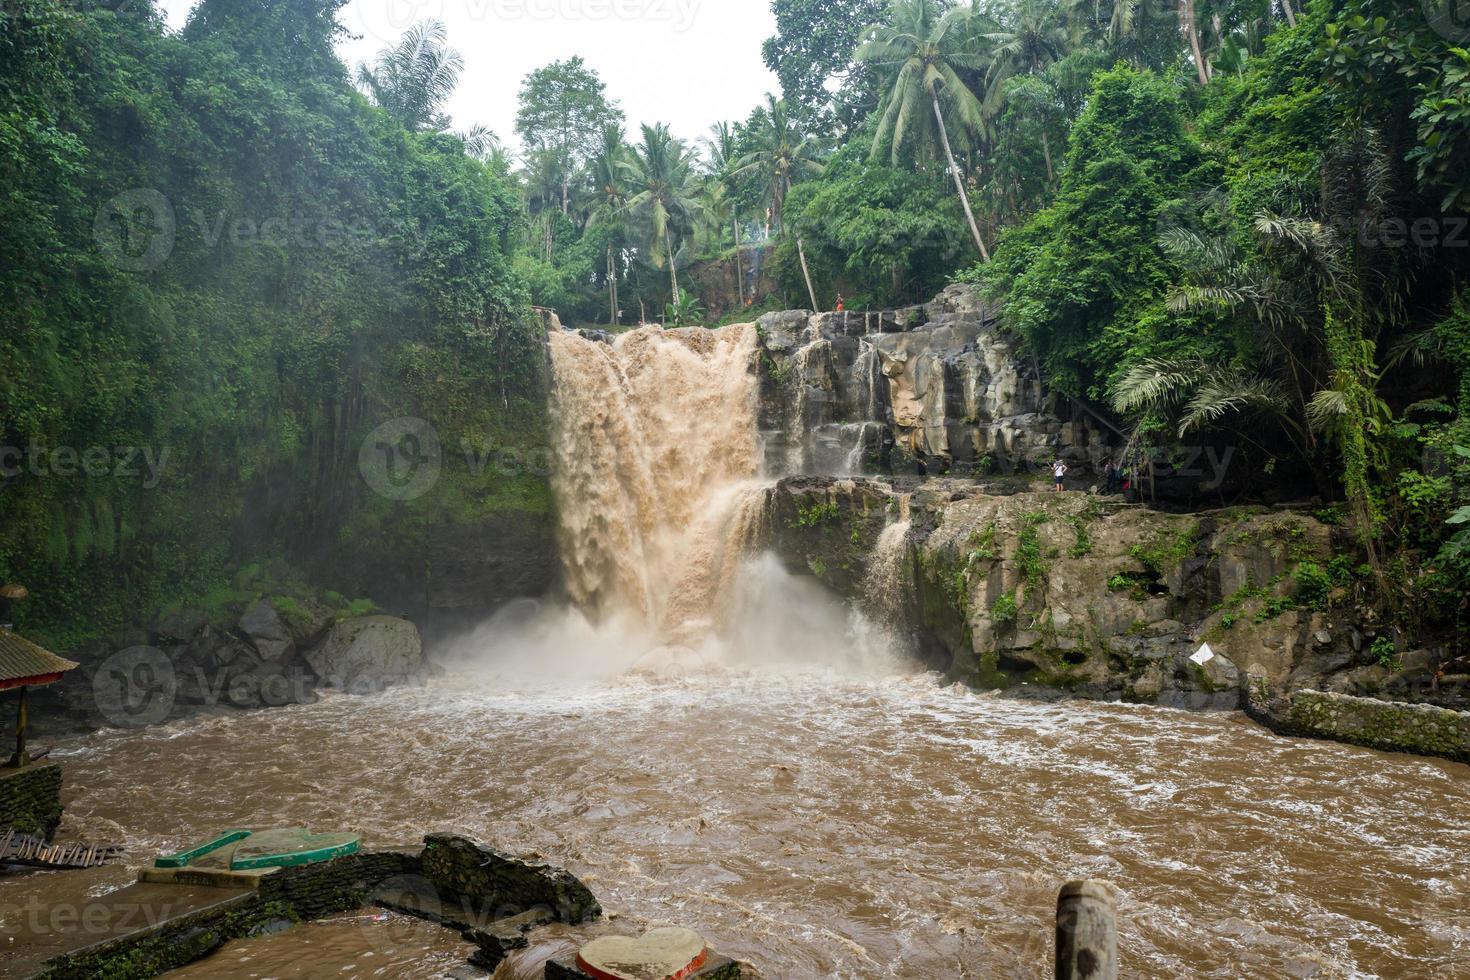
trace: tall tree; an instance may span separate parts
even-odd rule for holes
[[[648,253],[655,267],[667,266],[670,275],[673,304],[678,307],[681,301],[677,270],[677,251],[674,245],[675,239],[691,232],[696,224],[700,210],[697,198],[699,187],[694,171],[694,156],[681,141],[673,137],[665,124],[650,125],[643,124],[641,143],[633,149],[633,195],[628,204],[629,211],[647,220]]]
[[[894,0],[888,22],[869,27],[854,59],[883,68],[889,80],[872,152],[877,157],[888,144],[896,162],[903,146],[915,138],[927,104],[932,111],[939,141],[974,240],[984,262],[989,262],[989,253],[974,216],[962,172],[955,159],[949,132],[949,121],[968,133],[979,133],[985,129],[985,113],[981,101],[960,76],[959,71],[980,72],[986,67],[986,61],[972,50],[968,28],[974,15],[973,8],[955,8],[943,13],[936,0]]]
[[[624,116],[618,104],[607,99],[604,84],[597,74],[585,66],[582,58],[574,57],[566,61],[559,61],[533,72],[524,80],[519,96],[519,107],[515,128],[527,151],[546,151],[559,161],[563,214],[569,211],[573,175],[596,151],[604,126],[623,123]]]
[[[780,80],[783,98],[804,121],[817,122],[835,112],[835,121],[845,128],[853,128],[873,106],[866,91],[870,87],[863,71],[851,60],[862,26],[880,20],[887,5],[885,0],[773,0],[771,5],[776,21],[776,34],[764,42],[763,55],[766,65]]]
[[[408,130],[444,131],[449,125],[448,118],[441,111],[443,105],[453,93],[464,67],[462,56],[447,44],[447,29],[441,21],[429,20],[412,26],[395,46],[382,50],[371,65],[360,65],[357,74],[358,84],[365,89],[376,103]],[[471,135],[476,145],[488,148],[487,139],[493,140],[493,135],[478,127]]]
[[[617,259],[625,232],[630,180],[633,175],[631,158],[621,125],[611,124],[603,128],[601,145],[589,165],[596,189],[589,227],[606,229],[608,233],[606,252],[606,274],[609,292],[610,324],[615,325],[619,322],[618,297],[619,270]]]
[[[804,178],[819,175],[824,168],[820,158],[822,147],[820,141],[805,135],[789,114],[786,103],[768,94],[766,110],[761,116],[757,129],[750,134],[757,147],[738,161],[735,167],[735,175],[751,173],[760,175],[767,184],[771,217],[777,228],[781,228],[785,199],[794,184]]]

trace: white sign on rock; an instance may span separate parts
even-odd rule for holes
[[[1216,655],[1208,643],[1204,643],[1200,648],[1190,659],[1193,662],[1202,666],[1208,663],[1214,659]]]

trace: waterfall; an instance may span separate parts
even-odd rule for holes
[[[881,533],[871,553],[863,586],[864,596],[868,603],[891,622],[903,619],[908,592],[904,565],[907,554],[908,536],[912,526],[910,512],[911,494],[900,494],[894,498],[897,502],[897,513]]]
[[[559,533],[565,585],[571,601],[594,619],[626,619],[653,632],[665,644],[692,645],[719,626],[740,561],[758,536],[766,489],[750,482],[758,474],[756,332],[750,324],[717,329],[644,327],[601,344],[564,331],[549,334],[554,377],[553,432],[556,456],[553,484],[558,499]]]

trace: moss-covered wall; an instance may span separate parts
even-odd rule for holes
[[[62,814],[61,794],[62,770],[58,764],[32,765],[22,770],[0,770],[0,831],[11,829],[50,840],[59,825]]]
[[[1429,705],[1392,702],[1319,691],[1299,691],[1292,698],[1290,717],[1293,729],[1299,734],[1349,743],[1380,750],[1434,756],[1470,763],[1470,714]]]
[[[459,902],[463,906],[499,917],[515,915],[537,908],[546,909],[558,922],[579,923],[601,917],[601,907],[589,889],[571,873],[554,866],[528,864],[463,838],[449,835],[429,835],[421,860],[423,876],[441,898]]]

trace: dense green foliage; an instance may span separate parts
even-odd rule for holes
[[[7,455],[1,492],[0,579],[24,581],[35,597],[20,610],[24,624],[65,647],[114,622],[135,621],[183,595],[210,589],[226,563],[250,553],[321,555],[354,534],[367,539],[416,510],[472,512],[479,503],[546,506],[533,481],[457,488],[454,480],[421,501],[391,505],[364,493],[356,456],[366,430],[399,415],[431,419],[449,453],[465,442],[539,441],[541,357],[509,251],[521,204],[508,174],[467,156],[462,139],[433,131],[412,132],[353,88],[333,52],[336,0],[267,4],[204,0],[181,35],[166,34],[151,6],[19,0],[0,11],[0,176],[7,190],[0,208],[0,418]]]
[[[1129,457],[1162,459],[1198,443],[1239,450],[1233,494],[1320,498],[1324,513],[1342,513],[1355,594],[1403,630],[1465,635],[1470,566],[1470,324],[1463,282],[1470,267],[1470,31],[1390,0],[1193,0],[1080,4],[1051,0],[773,0],[777,31],[762,52],[783,86],[739,121],[716,122],[698,146],[651,122],[630,136],[617,103],[577,57],[532,72],[520,91],[517,161],[481,129],[455,135],[441,108],[462,64],[437,24],[418,25],[352,77],[335,56],[337,0],[204,0],[180,35],[165,34],[149,4],[18,0],[0,11],[0,304],[4,443],[25,448],[22,470],[4,478],[0,574],[29,580],[37,623],[107,623],[204,579],[239,553],[411,532],[505,507],[545,508],[544,478],[522,475],[491,483],[453,474],[442,492],[411,504],[360,495],[352,454],[364,429],[394,415],[431,417],[450,451],[536,443],[541,360],[525,307],[553,307],[566,322],[691,324],[795,305],[895,306],[923,301],[953,277],[980,284],[1048,385],[1125,430]],[[58,446],[168,449],[164,477],[55,477]]]

